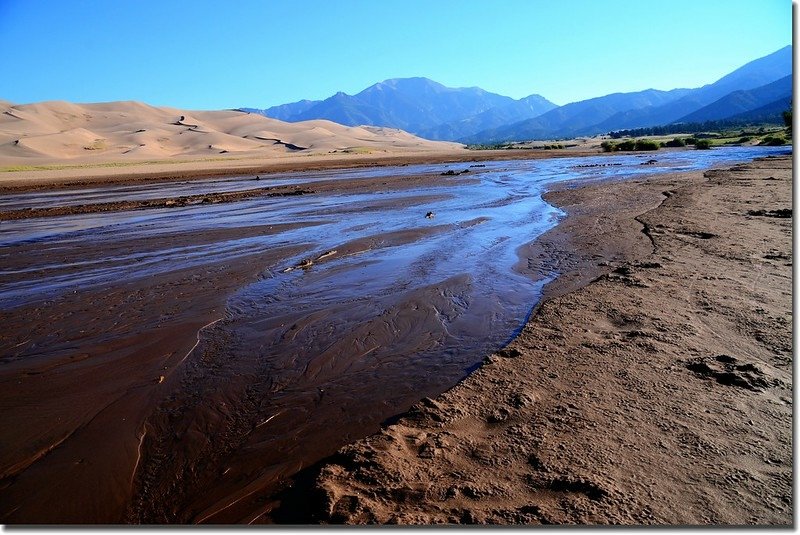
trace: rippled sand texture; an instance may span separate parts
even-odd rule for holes
[[[400,167],[248,177],[9,194],[0,198],[0,302],[2,318],[0,385],[0,520],[6,523],[225,522],[265,521],[274,505],[274,494],[288,477],[352,441],[377,430],[381,422],[400,413],[424,396],[434,396],[452,386],[520,330],[546,283],[566,268],[558,262],[560,251],[532,251],[530,242],[553,227],[564,213],[542,201],[542,193],[558,181],[589,182],[688,170],[752,157],[759,149],[734,149],[710,153],[665,153],[654,166],[635,156]]]

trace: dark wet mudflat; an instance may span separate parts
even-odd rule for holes
[[[483,168],[460,164],[303,173],[186,182],[25,193],[0,196],[0,211],[109,204],[110,210],[0,222],[0,307],[4,328],[0,340],[0,520],[6,523],[75,522],[212,523],[251,522],[269,512],[273,494],[285,478],[353,440],[377,430],[380,422],[404,411],[416,400],[442,392],[464,377],[487,354],[508,342],[522,328],[545,283],[558,273],[534,264],[520,269],[518,249],[557,224],[562,213],[540,197],[556,181],[583,181],[700,169],[769,154],[763,147],[555,160],[486,162]],[[274,187],[307,189],[307,195],[258,195],[215,204],[214,195]],[[145,200],[164,201],[156,208],[114,209],[114,204]],[[213,201],[185,204],[168,202],[200,194]]]

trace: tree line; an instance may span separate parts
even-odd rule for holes
[[[750,122],[750,123],[734,120],[712,120],[714,121],[679,123],[675,123],[667,125],[620,130],[609,132],[608,135],[613,139],[632,137],[668,135],[682,133],[696,133],[757,126]],[[789,110],[788,121],[786,115],[784,115],[784,121],[791,125],[791,113]]]

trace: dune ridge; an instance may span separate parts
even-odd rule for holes
[[[153,160],[223,158],[276,158],[300,154],[366,154],[375,153],[400,154],[414,152],[445,152],[461,149],[460,144],[428,141],[397,129],[376,127],[349,127],[325,120],[314,120],[297,123],[289,123],[255,114],[236,111],[189,111],[166,107],[158,107],[133,101],[81,104],[59,101],[52,101],[18,105],[0,100],[0,166],[29,165],[64,163],[132,162]]]

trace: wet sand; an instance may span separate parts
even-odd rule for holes
[[[295,472],[355,439],[377,430],[378,423],[408,408],[422,396],[435,396],[466,375],[485,352],[474,346],[475,356],[452,354],[442,363],[425,361],[425,355],[448,338],[503,331],[494,322],[500,305],[472,297],[477,284],[457,271],[393,295],[371,299],[369,308],[344,301],[328,306],[334,287],[325,278],[386,268],[375,259],[358,260],[366,252],[416,244],[442,236],[453,248],[474,229],[488,228],[480,218],[449,222],[444,204],[433,219],[413,230],[381,228],[372,235],[326,246],[299,239],[268,247],[254,245],[274,234],[311,232],[320,221],[300,210],[291,224],[271,221],[195,231],[191,217],[168,232],[115,236],[113,223],[95,242],[49,243],[35,238],[4,256],[6,283],[24,283],[27,266],[58,265],[59,280],[80,285],[83,262],[101,265],[91,276],[120,279],[112,285],[86,280],[89,289],[69,291],[36,303],[20,301],[1,315],[7,329],[0,340],[3,423],[0,517],[3,522],[70,523],[237,523],[289,521],[300,511],[275,496]],[[652,244],[635,217],[662,203],[662,191],[700,181],[700,176],[664,178],[588,186],[549,194],[550,201],[573,214],[544,240],[520,248],[519,279],[543,283],[555,272],[564,274],[547,291],[552,300],[652,250]],[[414,174],[320,181],[307,185],[310,201],[369,191],[384,196],[353,208],[347,225],[358,228],[361,211],[407,210],[424,220],[424,206],[448,201],[451,188],[477,183],[474,175]],[[65,211],[78,216],[76,227],[97,217],[136,221],[146,230],[177,219],[203,198],[160,196],[105,205],[114,193],[97,192],[90,203]],[[267,213],[259,202],[275,203],[274,210],[290,208],[296,196],[270,196],[272,186],[251,190],[247,181],[232,197],[208,208],[227,217]],[[318,285],[319,308],[297,307],[290,291],[283,302],[264,298],[273,294],[276,281],[290,279],[300,273],[305,285]],[[200,250],[205,260],[193,266],[179,253],[183,267],[172,270],[170,254],[143,259],[142,251]],[[152,265],[149,277],[126,279],[122,266],[132,260]],[[411,366],[404,356],[414,353],[423,357],[412,365],[421,376],[400,382],[389,372]],[[362,402],[376,389],[386,389],[384,405],[364,411]],[[48,216],[3,223],[43,224]],[[379,368],[360,356],[381,354]],[[312,518],[342,520],[317,510]],[[303,269],[301,259],[308,259],[319,271]],[[155,207],[130,205],[125,202],[164,203]],[[342,257],[356,259],[350,265],[335,264]],[[519,306],[536,297],[521,294]],[[208,247],[216,243],[232,244],[220,250]],[[32,210],[48,210],[31,199]],[[409,274],[424,281],[424,271]],[[500,347],[503,339],[485,342]]]
[[[545,298],[519,336],[503,350],[488,356],[483,367],[445,394],[416,404],[405,416],[298,475],[273,516],[277,521],[301,523],[494,524],[791,525],[793,521],[792,474],[792,161],[785,156],[718,170],[550,192],[546,198],[572,215],[524,252],[532,266],[550,258],[566,273],[545,289]]]
[[[49,170],[31,170],[8,172],[0,172],[0,192],[27,191],[65,187],[87,186],[107,184],[140,184],[155,181],[201,180],[213,177],[257,175],[268,175],[278,173],[346,169],[365,167],[402,166],[419,164],[458,163],[481,161],[591,156],[602,154],[598,149],[578,147],[559,151],[536,149],[490,150],[470,150],[464,149],[439,152],[426,152],[399,154],[378,153],[369,155],[343,154],[338,155],[316,154],[275,158],[230,158],[219,161],[200,160],[183,162],[146,163],[116,167],[88,164]]]
[[[370,169],[312,176],[248,178],[185,183],[163,182],[150,186],[61,189],[3,198],[2,338],[2,471],[0,514],[5,523],[232,522],[265,510],[264,502],[286,477],[344,444],[377,429],[380,421],[409,407],[421,395],[435,395],[458,381],[486,350],[476,346],[446,358],[414,365],[404,356],[415,352],[420,359],[463,334],[485,338],[480,344],[502,344],[491,337],[499,303],[463,311],[477,284],[457,273],[424,281],[436,258],[422,259],[408,280],[387,291],[378,286],[357,302],[348,287],[380,283],[385,269],[403,270],[403,255],[381,260],[383,252],[413,247],[423,253],[431,240],[448,240],[453,248],[470,233],[491,228],[481,217],[464,218],[464,204],[453,218],[447,216],[454,188],[476,183],[471,174],[445,175]],[[377,390],[387,397],[377,405],[363,405]],[[489,198],[475,191],[475,203],[482,206]],[[390,214],[394,221],[375,223],[381,213]],[[320,421],[339,421],[339,425],[321,429]],[[428,207],[435,207],[437,217],[425,218]],[[251,499],[229,508],[243,494]],[[335,225],[320,235],[317,225]],[[518,307],[536,298],[526,294]],[[361,358],[371,353],[381,364]],[[426,383],[413,378],[430,373]],[[534,210],[532,224],[543,214]]]

